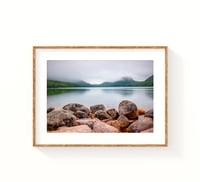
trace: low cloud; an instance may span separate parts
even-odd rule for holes
[[[153,61],[149,60],[138,60],[140,61],[134,60],[91,60],[68,60],[64,61],[56,60],[49,60],[47,63],[47,79],[51,80],[68,81],[84,80],[90,83],[100,83],[106,81],[115,81],[120,79],[123,77],[130,77],[134,79],[135,80],[141,81],[152,75],[153,75]]]

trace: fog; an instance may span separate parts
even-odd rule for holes
[[[47,79],[49,80],[66,81],[75,81],[82,80],[92,84],[96,84],[101,83],[105,81],[115,81],[120,79],[123,77],[130,77],[138,81],[142,81],[149,77],[149,76],[153,75],[153,61],[151,60],[61,60],[48,60],[47,63]]]

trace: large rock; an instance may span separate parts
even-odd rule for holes
[[[56,109],[54,107],[50,107],[47,109],[47,113],[51,112],[52,111]]]
[[[129,126],[127,129],[127,132],[132,132],[136,133],[146,130],[150,128],[153,128],[153,119],[148,117],[145,117],[141,118],[142,119],[136,121],[130,125]]]
[[[77,103],[71,103],[66,105],[62,108],[65,110],[69,110],[72,111],[76,113],[77,111],[81,111],[86,113],[89,114],[89,109],[85,106],[81,104]]]
[[[153,119],[153,109],[150,109],[152,110],[148,110],[145,114],[144,117],[149,117]]]
[[[113,118],[111,119],[116,119],[119,115],[116,109],[112,108],[113,109],[108,109],[106,112]]]
[[[101,110],[97,110],[99,111],[96,111],[94,115],[95,115],[95,117],[101,120],[109,119],[113,119],[112,118],[111,116],[106,113],[108,112]]]
[[[148,128],[150,129],[147,129],[143,131],[140,132],[142,133],[153,133],[153,128]]]
[[[116,128],[105,123],[101,121],[96,121],[93,126],[93,131],[97,133],[108,133],[119,132],[117,128],[116,130]]]
[[[62,108],[65,110],[74,112],[74,115],[78,118],[88,118],[89,116],[89,112],[90,112],[88,108],[81,104],[75,103],[71,103],[66,105]]]
[[[88,125],[92,130],[93,128],[94,123],[99,119],[93,119],[87,118],[89,119],[80,119],[76,120],[73,122],[73,126],[84,125]]]
[[[80,107],[78,111],[80,111],[84,112],[88,114],[90,113],[90,110],[85,106],[81,106],[83,107]]]
[[[97,111],[100,110],[105,110],[105,106],[101,104],[96,105],[90,106],[90,109],[93,114]]]
[[[82,106],[83,108],[83,105],[82,104],[74,103],[70,103],[66,105],[62,108],[65,110],[70,110],[74,112],[78,111]]]
[[[76,118],[71,112],[67,112],[63,110],[56,110],[49,112],[47,115],[47,129],[50,130],[54,130],[61,126],[73,126],[73,120],[74,122]]]
[[[122,115],[121,116],[120,115],[118,119],[117,119],[120,125],[121,130],[123,128],[124,128],[128,127],[130,123],[129,122],[128,118],[126,116]]]
[[[133,102],[127,100],[123,100],[119,105],[118,109],[119,113],[119,115],[123,115],[125,116],[129,119],[134,119],[138,118],[138,114],[137,107]]]
[[[121,127],[120,129],[120,124],[118,120],[110,120],[106,122],[107,124],[116,128],[120,131]]]
[[[93,132],[89,126],[85,125],[78,125],[80,126],[66,127],[67,126],[60,127],[55,131],[53,132],[58,132],[59,133],[63,132],[70,133],[89,133]]]
[[[88,118],[89,117],[88,113],[82,111],[78,111],[73,114],[78,118]]]
[[[140,115],[144,115],[146,112],[144,109],[140,108],[138,108],[138,114]]]

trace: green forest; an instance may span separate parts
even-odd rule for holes
[[[100,84],[90,84],[84,81],[70,82],[66,82],[51,80],[47,80],[47,88],[55,88],[72,87],[125,87],[142,86],[153,86],[153,75],[143,81],[136,81],[131,78],[127,77],[125,77],[117,81],[113,82],[104,82]]]

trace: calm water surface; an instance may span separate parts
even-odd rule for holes
[[[103,104],[108,108],[116,108],[117,110],[119,103],[123,100],[129,100],[135,103],[138,107],[146,109],[152,109],[153,107],[153,87],[77,87],[71,88],[73,87],[69,88],[48,89],[47,103],[47,107],[62,107],[67,104],[70,103],[79,103],[84,105],[88,107],[92,105],[99,104]]]

